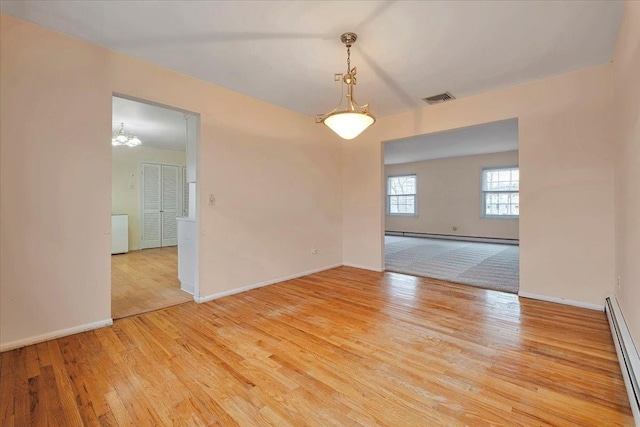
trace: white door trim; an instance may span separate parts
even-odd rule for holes
[[[201,163],[200,159],[201,149],[201,117],[199,113],[193,114],[195,130],[195,140],[192,145],[195,149],[195,181],[196,185],[195,204],[195,211],[194,215],[196,220],[195,247],[195,267],[194,290],[194,301],[197,301],[200,296],[200,285],[199,287],[200,272],[199,268],[200,264],[200,235],[201,231],[200,216],[201,218],[200,211],[201,202],[200,198],[201,184]]]

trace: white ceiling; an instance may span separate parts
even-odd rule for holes
[[[384,165],[405,163],[428,160],[473,155],[493,153],[518,150],[518,123],[516,118],[497,122],[426,135],[421,135],[385,143],[384,148]]]
[[[339,37],[342,32],[355,31],[359,37],[352,50],[352,62],[359,70],[356,97],[360,103],[370,103],[373,114],[381,117],[424,106],[421,98],[448,91],[458,98],[473,94],[610,62],[624,7],[620,1],[225,1],[16,1],[2,0],[0,11],[179,72],[190,75],[307,115],[323,113],[334,107],[339,95],[339,86],[333,80],[334,73],[345,71],[346,53]]]
[[[179,151],[186,151],[186,124],[183,112],[126,99],[113,96],[112,110],[112,127],[114,133],[118,131],[120,123],[124,123],[125,132],[135,134],[142,142],[143,146]]]

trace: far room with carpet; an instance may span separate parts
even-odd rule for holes
[[[518,157],[518,119],[502,121],[437,133],[416,136],[384,143],[384,171],[386,187],[385,250],[385,270],[450,281],[477,287],[515,293],[519,291],[519,253],[520,175]]]
[[[476,242],[434,238],[396,236],[390,235],[385,237],[385,268],[389,271],[399,272],[454,282],[482,288],[514,293],[518,293],[519,273],[519,249],[517,245]]]

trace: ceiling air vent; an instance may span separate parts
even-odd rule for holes
[[[455,98],[451,93],[447,92],[444,93],[424,98],[422,100],[431,105],[446,102],[455,99]]]

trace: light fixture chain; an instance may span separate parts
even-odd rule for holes
[[[338,74],[334,75],[334,81],[342,80],[341,89],[341,100],[335,108],[327,113],[316,116],[316,123],[323,123],[342,138],[348,140],[356,137],[375,122],[375,118],[369,111],[369,105],[367,104],[361,106],[357,104],[353,98],[353,89],[356,83],[356,70],[351,68],[350,53],[350,48],[358,37],[355,33],[348,32],[341,35],[340,39],[345,45],[347,49],[347,72],[344,74]],[[343,102],[342,104],[344,86],[347,86],[347,103],[346,108],[342,110]]]

